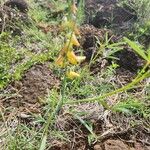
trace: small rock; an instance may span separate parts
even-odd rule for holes
[[[23,119],[26,119],[31,117],[31,115],[28,115],[24,113],[21,113],[19,117]]]
[[[102,150],[101,146],[97,144],[97,145],[94,146],[94,150]]]
[[[122,141],[118,140],[108,140],[104,143],[105,149],[106,150],[129,150],[129,149],[128,145],[124,144]]]
[[[135,143],[135,150],[144,150],[144,149],[141,143]]]

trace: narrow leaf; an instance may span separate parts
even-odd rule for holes
[[[86,127],[86,129],[93,135],[95,135],[92,129],[82,118],[77,115],[74,116]]]
[[[39,150],[45,150],[46,148],[47,135],[44,135],[43,139],[42,140],[41,145]]]
[[[148,55],[149,63],[150,61],[150,47],[147,51]]]
[[[148,58],[145,53],[143,49],[141,49],[138,45],[127,38],[125,37],[124,39],[134,51],[138,54],[144,59],[147,61],[149,61]]]

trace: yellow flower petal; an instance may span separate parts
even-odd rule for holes
[[[79,63],[83,62],[86,58],[85,56],[76,56],[76,58]]]
[[[74,79],[79,77],[81,76],[77,73],[73,71],[69,71],[71,72],[67,72],[66,74],[69,79]]]
[[[80,46],[80,44],[77,39],[74,33],[72,34],[71,43],[76,46]]]
[[[57,66],[64,67],[64,57],[62,55],[58,55],[60,56],[56,59],[55,63]]]
[[[75,25],[74,30],[74,31],[76,35],[80,35],[80,31],[79,30]]]
[[[76,65],[77,63],[77,58],[73,51],[68,51],[67,55],[68,61],[72,64]]]

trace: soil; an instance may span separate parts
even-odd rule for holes
[[[84,66],[87,62],[88,65],[91,60],[92,59],[96,57],[95,61],[94,62],[90,67],[91,72],[94,74],[95,74],[102,71],[101,70],[106,66],[106,63],[108,66],[108,61],[105,59],[104,58],[102,54],[101,56],[101,52],[98,56],[97,54],[100,46],[98,42],[99,41],[102,45],[105,41],[105,38],[107,34],[109,39],[110,38],[111,38],[110,43],[112,43],[118,40],[117,38],[121,38],[115,36],[112,31],[104,28],[105,29],[99,29],[93,26],[94,25],[85,24],[80,27],[81,36],[80,43],[84,51],[83,50],[83,55],[86,56],[86,60],[85,61],[82,65]]]
[[[1,6],[0,4],[0,33],[4,31],[7,32],[5,31],[9,32],[9,30],[12,34],[13,35],[20,35],[22,34],[22,30],[23,30],[21,26],[21,25],[26,24],[26,26],[29,22],[28,13],[27,15],[28,9],[28,4],[23,0],[14,0],[12,1],[10,0],[8,1]],[[17,7],[17,11],[16,9]]]
[[[116,55],[119,60],[115,62],[117,62],[117,64],[121,67],[119,68],[123,68],[130,71],[131,72],[135,72],[135,73],[140,69],[141,69],[144,63],[144,60],[143,60],[132,50],[128,47],[125,46],[123,50],[119,52],[115,53],[115,57]]]
[[[82,25],[80,28],[81,36],[81,40],[80,42],[84,50],[85,49],[86,49],[90,47],[96,47],[96,37],[101,41],[99,42],[104,42],[105,40],[106,33],[108,34],[108,38],[112,37],[110,38],[112,39],[111,41],[112,43],[112,40],[115,40],[115,36],[114,36],[112,31],[104,28],[102,29],[97,28],[92,25],[86,24]]]
[[[84,24],[86,25],[84,25],[80,27],[81,37],[80,42],[82,47],[84,51],[83,53],[86,57],[86,60],[84,61],[88,62],[97,55],[97,59],[96,58],[94,64],[92,64],[91,69],[91,70],[94,74],[99,72],[105,67],[110,64],[111,64],[112,60],[104,57],[101,53],[98,56],[97,54],[99,50],[101,47],[98,43],[98,41],[102,44],[106,43],[105,42],[106,35],[108,35],[108,39],[110,39],[109,44],[116,43],[114,42],[118,42],[121,40],[122,36],[115,35],[114,32],[109,29],[104,29],[106,28],[101,29],[97,28],[92,25]],[[120,69],[124,68],[122,69],[132,72],[130,73],[135,73],[140,69],[141,69],[144,63],[144,62],[129,46],[125,45],[123,45],[123,49],[120,51],[113,54],[112,56],[118,58],[118,60],[113,60],[114,61],[118,64]],[[107,50],[106,51],[107,53]],[[119,74],[119,71],[118,72]],[[125,71],[124,72],[125,74]]]
[[[120,31],[124,31],[129,30],[130,27],[131,29],[132,23],[136,21],[137,17],[135,11],[125,5],[121,6],[118,6],[119,0],[87,0],[85,4],[87,15],[86,13],[88,23],[89,23],[95,26],[95,27],[102,28],[106,26],[112,29],[115,29],[115,32],[119,33]]]
[[[5,2],[4,5],[9,7],[10,8],[14,9],[18,9],[19,11],[23,13],[27,13],[29,8],[28,9],[28,5],[26,1],[24,0],[9,0]]]
[[[55,77],[55,76],[50,68],[48,63],[44,64],[39,64],[35,65],[26,72],[23,77],[21,81],[15,81],[10,85],[6,88],[5,93],[9,93],[9,94],[13,93],[17,93],[17,95],[15,97],[7,99],[3,98],[2,101],[3,101],[3,104],[5,107],[8,106],[18,107],[23,106],[34,104],[41,102],[40,99],[42,99],[48,94],[48,90],[52,89],[53,88],[59,88],[59,79]],[[3,100],[4,99],[5,99],[5,101]]]
[[[57,124],[58,130],[67,132],[68,133],[68,137],[67,137],[70,142],[71,143],[65,142],[67,143],[57,140],[58,141],[51,139],[50,143],[52,143],[52,145],[51,150],[57,149],[60,150],[71,150],[69,149],[76,150],[149,150],[150,148],[150,135],[149,128],[145,127],[146,121],[142,120],[140,116],[132,117],[134,116],[126,116],[122,114],[113,114],[109,112],[105,111],[104,111],[100,113],[99,119],[96,119],[90,120],[93,126],[93,130],[95,134],[96,134],[98,139],[94,141],[90,144],[89,141],[90,132],[76,119],[74,119],[68,114],[64,114],[60,116],[61,118],[64,117],[56,123]],[[135,125],[133,128],[130,121],[135,120]],[[84,121],[86,121],[86,117],[85,119],[84,117]],[[87,119],[88,122],[89,120],[90,119]],[[147,119],[147,123],[149,122]]]

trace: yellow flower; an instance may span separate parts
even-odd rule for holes
[[[73,71],[69,71],[71,72],[67,72],[66,75],[69,79],[74,79],[79,77],[81,76],[77,73]]]
[[[86,58],[85,56],[77,56],[76,58],[79,63],[83,62]]]
[[[74,33],[72,34],[71,43],[76,46],[80,46],[80,44],[77,39]]]
[[[76,35],[80,35],[80,32],[78,28],[77,27],[76,25],[74,28],[74,31]]]
[[[77,57],[74,53],[73,51],[68,51],[67,54],[67,58],[70,63],[76,65],[78,61],[77,62]]]
[[[72,51],[68,51],[67,54],[67,58],[70,63],[74,65],[77,65],[75,64],[83,62],[86,58],[85,56],[76,56],[74,52]]]
[[[62,67],[64,67],[64,57],[61,55],[59,55],[55,62],[56,65]]]

